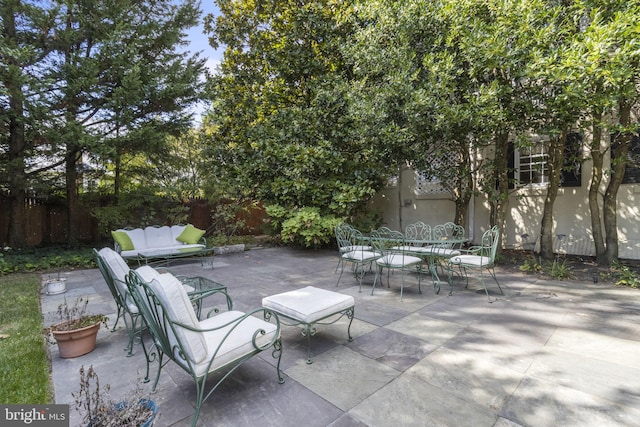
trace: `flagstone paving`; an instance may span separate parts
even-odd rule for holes
[[[506,295],[502,296],[489,285],[494,303],[488,303],[481,285],[472,278],[468,288],[456,284],[452,296],[446,283],[438,296],[424,279],[421,294],[417,291],[417,276],[406,276],[404,300],[400,301],[400,274],[391,275],[391,287],[378,287],[371,296],[372,274],[365,277],[361,294],[354,278],[346,275],[336,288],[337,251],[305,251],[288,248],[263,248],[216,256],[211,263],[176,263],[170,267],[177,274],[208,277],[226,285],[237,309],[246,311],[259,306],[263,297],[311,285],[355,296],[355,318],[351,327],[353,342],[348,342],[346,318],[332,325],[319,325],[311,343],[313,364],[306,364],[307,344],[298,327],[284,326],[282,368],[286,383],[278,385],[274,361],[268,351],[253,358],[232,374],[203,406],[197,426],[333,426],[337,427],[364,426],[631,426],[640,423],[640,291],[606,284],[543,280],[533,276],[497,272]],[[71,394],[78,389],[79,367],[93,365],[103,384],[109,383],[116,399],[144,376],[145,362],[139,343],[131,357],[126,357],[127,332],[122,327],[116,331],[101,330],[95,351],[75,359],[60,359],[56,345],[50,347],[56,404],[70,404],[71,426],[80,425]],[[162,372],[156,393],[150,396],[160,405],[155,427],[191,425],[196,390],[191,377],[171,363]],[[67,272],[67,293],[41,297],[46,324],[53,320],[48,316],[63,299],[88,296],[90,311],[105,313],[115,320],[115,304],[98,269]]]

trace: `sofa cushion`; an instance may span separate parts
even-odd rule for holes
[[[120,249],[125,251],[134,249],[134,245],[129,236],[125,231],[111,231],[112,236],[115,242],[119,245]]]
[[[178,244],[172,236],[171,233],[171,228],[167,226],[157,227],[153,226],[149,226],[144,229],[144,233],[146,242],[146,247],[151,249],[164,247],[168,247],[173,246]]]
[[[205,231],[197,228],[190,224],[188,224],[182,232],[176,239],[181,242],[188,244],[197,244],[200,239],[205,235]]]
[[[133,250],[139,250],[146,249],[147,247],[145,235],[145,230],[138,228],[134,229],[128,230],[117,230],[119,231],[123,231],[127,233],[133,244]]]

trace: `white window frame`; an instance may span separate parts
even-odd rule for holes
[[[544,142],[536,142],[531,147],[523,148],[515,148],[514,163],[516,182],[517,187],[547,187],[549,180],[549,172],[547,146]]]

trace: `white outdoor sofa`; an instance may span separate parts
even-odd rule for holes
[[[153,259],[166,260],[175,258],[192,257],[208,255],[213,255],[213,248],[207,248],[204,232],[190,224],[185,225],[161,226],[149,226],[145,228],[123,228],[111,232],[115,242],[114,249],[125,259],[137,259],[139,264],[146,263]]]

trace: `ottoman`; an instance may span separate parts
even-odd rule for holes
[[[308,349],[307,364],[312,363],[310,337],[316,333],[315,324],[326,325],[333,324],[345,315],[350,319],[348,327],[348,342],[353,340],[350,334],[350,329],[354,315],[355,297],[310,286],[300,289],[262,298],[262,306],[274,312],[281,318],[282,323],[292,326],[297,325],[303,326],[302,335],[307,337]]]

